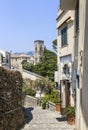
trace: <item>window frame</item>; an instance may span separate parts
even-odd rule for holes
[[[79,0],[78,0],[76,4],[75,15],[75,20],[76,18],[75,23],[75,28],[76,34],[78,32],[79,28]]]
[[[67,23],[66,26],[65,24],[61,30],[61,47],[67,46],[68,45],[67,42],[67,30],[68,28]]]

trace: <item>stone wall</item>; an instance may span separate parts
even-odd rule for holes
[[[55,104],[51,102],[48,102],[48,109],[52,111],[55,111],[56,109]]]
[[[38,99],[27,95],[26,96],[24,101],[24,105],[29,106],[37,106],[38,104]]]
[[[23,123],[24,119],[22,107],[22,83],[23,85],[22,77],[20,73],[20,72],[7,70],[1,67],[0,68],[0,130],[17,130],[18,127]]]

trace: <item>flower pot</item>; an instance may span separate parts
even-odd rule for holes
[[[60,103],[56,103],[56,111],[60,112],[61,106],[60,108]]]
[[[75,115],[69,115],[68,114],[67,119],[68,124],[73,125],[75,125]]]

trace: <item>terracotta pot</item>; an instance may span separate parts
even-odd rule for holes
[[[73,125],[75,124],[75,115],[68,115],[67,118],[68,124]]]
[[[56,111],[60,112],[61,109],[60,104],[61,103],[56,103]]]

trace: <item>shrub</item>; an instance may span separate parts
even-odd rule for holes
[[[24,117],[22,107],[22,89],[23,81],[21,73],[17,71],[13,71],[5,69],[1,67],[0,68],[0,130],[6,130],[4,129],[10,130],[14,130],[12,129],[16,130],[18,126],[19,127],[24,121]]]
[[[31,96],[35,96],[36,92],[36,91],[29,87],[26,91],[26,94]]]
[[[52,90],[52,86],[51,82],[48,77],[44,78],[38,79],[34,82],[34,89],[36,90],[40,90],[42,94],[42,92],[43,92],[47,94],[50,94]]]
[[[42,98],[41,101],[42,109],[46,109],[46,104],[49,100],[50,96],[48,95],[44,95],[46,96]]]
[[[23,94],[30,95],[31,96],[35,96],[36,92],[31,86],[33,82],[33,81],[29,79],[25,79],[23,82],[23,86],[22,90]]]
[[[46,100],[42,100],[41,102],[42,106],[42,109],[46,109],[46,105],[47,101]]]
[[[47,104],[49,100],[50,101],[54,103],[60,103],[60,99],[58,95],[58,91],[56,90],[54,90],[50,93],[52,94],[48,94],[44,96],[41,100],[41,104],[43,109],[47,108],[46,107],[46,102]]]
[[[60,103],[60,99],[58,93],[58,92],[59,91],[55,90],[51,92],[50,97],[50,101],[54,103]]]

